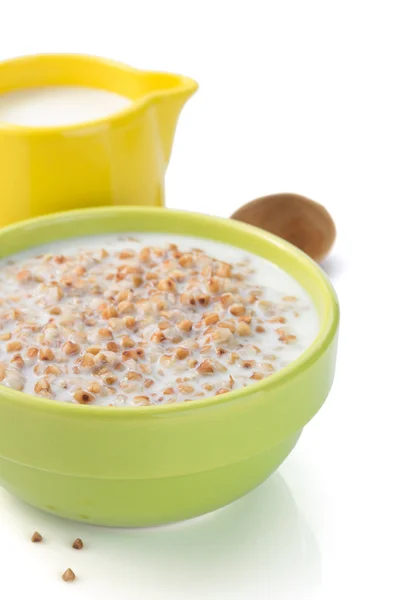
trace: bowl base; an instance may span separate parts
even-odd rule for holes
[[[301,431],[284,440],[281,444],[264,453],[240,462],[209,471],[175,477],[153,479],[127,480],[97,479],[71,476],[38,470],[0,458],[0,481],[6,489],[26,502],[40,509],[65,518],[97,525],[128,527],[143,527],[167,524],[199,516],[220,508],[239,498],[263,482],[284,460],[296,444]]]

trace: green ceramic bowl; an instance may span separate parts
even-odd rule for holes
[[[191,235],[225,242],[267,258],[294,276],[310,294],[319,312],[320,322],[319,335],[311,346],[293,363],[268,379],[227,394],[190,403],[149,407],[112,409],[62,403],[36,397],[0,386],[0,482],[9,491],[32,505],[61,516],[97,524],[121,526],[146,526],[178,521],[212,511],[238,498],[259,484],[275,470],[293,449],[305,425],[323,404],[331,387],[334,373],[338,323],[338,303],[329,281],[315,263],[291,245],[263,231],[238,222],[191,213],[145,207],[115,207],[75,211],[33,219],[0,230],[0,257],[55,240],[85,235],[129,231],[152,231]]]

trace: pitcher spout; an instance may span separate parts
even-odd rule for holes
[[[187,77],[175,75],[163,74],[159,74],[157,83],[158,85],[158,100],[156,108],[157,114],[159,131],[165,166],[167,166],[170,159],[176,128],[181,111],[187,101],[196,91],[198,87],[197,82]]]

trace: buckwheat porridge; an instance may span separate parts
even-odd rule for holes
[[[66,240],[26,251],[0,261],[0,383],[11,388],[58,401],[105,406],[141,406],[197,400],[241,388],[270,376],[297,358],[312,342],[318,331],[317,313],[308,296],[294,279],[270,262],[234,247],[203,239],[163,234],[113,234]]]

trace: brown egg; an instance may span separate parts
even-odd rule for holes
[[[296,194],[282,193],[262,197],[247,203],[233,213],[232,218],[259,227],[284,239],[295,245],[316,261],[321,262],[329,252],[335,240],[336,234],[335,224],[327,210],[319,204],[305,197]]]

